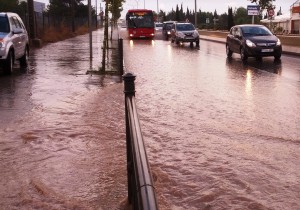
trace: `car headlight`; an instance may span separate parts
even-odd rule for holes
[[[281,42],[279,38],[276,43],[277,46],[280,46],[281,44]]]
[[[169,35],[172,33],[169,31],[166,33]]]
[[[181,38],[184,38],[185,34],[184,36],[184,33],[180,32],[177,32],[177,36]]]
[[[248,40],[246,40],[246,45],[249,47],[256,47],[256,46],[252,41]]]
[[[4,41],[1,39],[0,40],[0,48],[4,47],[3,48],[5,47]]]
[[[193,37],[194,36],[195,37],[199,37],[199,35],[197,31],[194,31]]]

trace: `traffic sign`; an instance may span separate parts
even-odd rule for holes
[[[248,5],[247,7],[248,15],[252,15],[251,16],[255,15],[259,15],[260,13],[260,6],[258,5]]]
[[[269,9],[267,10],[268,14],[269,17],[273,17],[275,13],[274,10],[275,9]]]

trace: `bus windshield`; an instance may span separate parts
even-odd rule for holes
[[[153,13],[150,11],[139,11],[135,12],[128,12],[126,16],[127,23],[127,27],[130,28],[154,28],[154,22]]]

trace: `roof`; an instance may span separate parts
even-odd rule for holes
[[[273,22],[277,23],[282,22],[286,22],[290,20],[291,19],[290,14],[285,14],[283,15],[275,16],[274,19],[270,20],[271,19],[264,19],[260,21],[263,23],[269,23],[270,21]]]
[[[129,9],[128,12],[150,12],[148,11],[154,12],[152,10],[144,9]]]

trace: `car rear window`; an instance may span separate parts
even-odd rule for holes
[[[10,31],[7,17],[0,17],[0,32],[7,33],[11,32]]]

